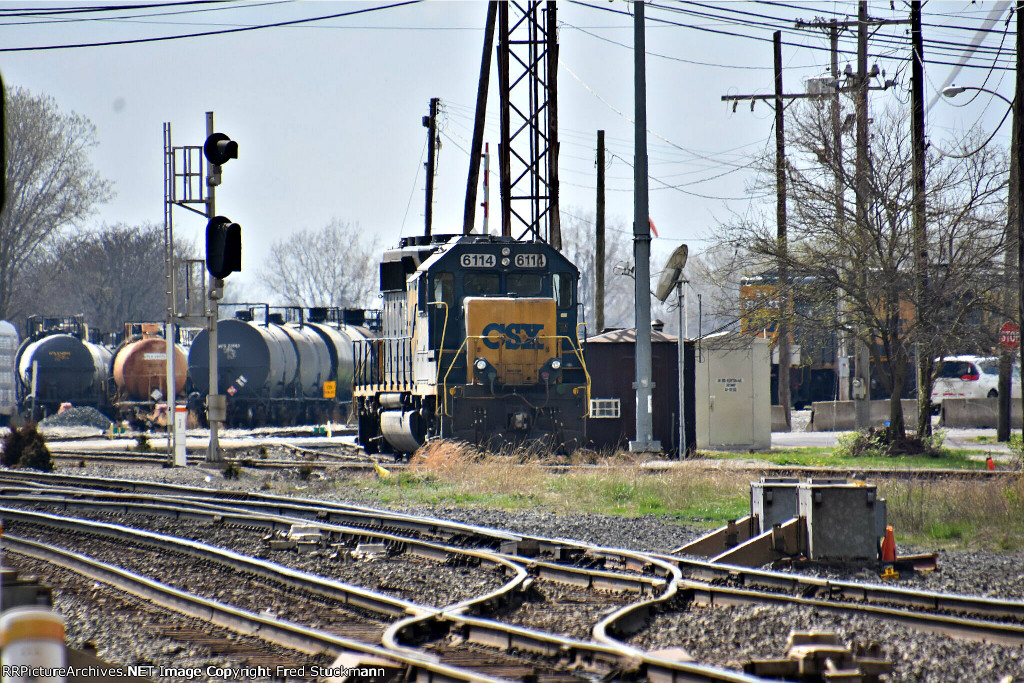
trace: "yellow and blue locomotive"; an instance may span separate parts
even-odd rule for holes
[[[369,452],[410,453],[431,437],[451,438],[489,446],[537,442],[568,451],[584,442],[586,417],[589,409],[589,378],[578,334],[578,268],[548,244],[487,235],[437,235],[403,238],[397,249],[385,251],[380,267],[380,285],[383,301],[381,337],[357,341],[353,400],[358,414],[359,442]]]

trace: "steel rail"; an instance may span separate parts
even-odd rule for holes
[[[1024,622],[1024,601],[927,591],[876,584],[841,581],[785,572],[776,572],[688,559],[677,555],[653,554],[657,557],[676,564],[686,579],[701,583],[724,582],[742,587],[765,587],[777,593],[787,593],[804,597],[815,597],[888,606],[896,605],[939,612],[944,611]]]
[[[782,594],[765,591],[756,591],[717,586],[701,582],[683,581],[683,590],[692,594],[692,599],[700,604],[715,605],[757,604],[772,603],[793,605],[838,613],[855,613],[887,621],[898,622],[924,632],[950,636],[956,638],[1013,646],[1024,645],[1024,626],[941,615],[870,605],[837,602]]]
[[[6,521],[14,520],[57,528],[93,533],[115,539],[132,541],[188,554],[192,556],[283,583],[288,586],[330,598],[345,604],[395,617],[432,612],[432,608],[349,584],[240,554],[230,550],[191,540],[104,522],[66,517],[4,506],[0,506],[0,515]]]
[[[762,680],[730,671],[693,663],[667,660],[652,656],[612,638],[603,636],[604,642],[593,643],[477,617],[467,614],[502,602],[521,585],[518,580],[525,577],[525,569],[521,568],[522,574],[495,591],[439,610],[426,608],[394,623],[386,629],[382,641],[385,647],[411,655],[417,651],[406,642],[415,640],[418,633],[459,631],[468,642],[506,650],[520,650],[556,659],[563,666],[578,666],[587,670],[608,672],[641,666],[652,681],[708,681],[742,683]],[[231,512],[231,508],[207,503],[195,508],[103,501],[84,501],[52,497],[50,502],[75,507],[110,509],[137,508],[170,515],[214,517],[239,523],[292,525],[296,520],[284,518],[275,520]],[[663,580],[640,576],[635,577],[599,570],[570,567],[535,561],[534,564],[545,569],[551,577],[592,573],[594,585],[620,586],[631,585],[637,588],[666,586],[666,593],[660,599],[626,606],[624,610],[636,606],[642,610],[675,594],[676,576],[668,585]],[[601,549],[600,555],[611,555],[637,569],[652,563],[668,574],[679,573],[670,563],[650,558],[643,552]],[[344,530],[384,539],[384,534],[363,529]],[[46,502],[47,497],[27,496],[24,502]],[[482,552],[456,548],[445,549],[466,554]],[[84,520],[87,526],[118,526]],[[398,542],[420,542],[401,537],[391,537]],[[330,532],[333,526],[320,523],[321,528]]]
[[[368,654],[398,663],[421,674],[416,680],[435,683],[474,681],[480,683],[509,683],[504,679],[492,677],[427,659],[346,638],[279,619],[266,617],[194,595],[78,553],[7,534],[4,538],[5,549],[69,569],[94,580],[100,581],[174,611],[201,619],[236,632],[256,636],[269,642],[310,654],[325,652],[337,656],[347,651]]]
[[[502,587],[486,594],[437,610],[386,596],[375,596],[400,605],[407,616],[387,628],[381,641],[385,647],[410,657],[432,657],[402,641],[413,633],[458,630],[465,633],[467,642],[510,650],[521,650],[556,660],[557,665],[607,672],[620,670],[636,659],[641,652],[623,644],[601,645],[467,615],[468,611],[495,607],[521,586],[526,577],[526,570],[520,566],[519,573]],[[258,572],[261,576],[290,583],[286,578],[300,577],[296,587],[338,599],[334,592],[318,590],[316,584],[339,584],[353,593],[372,593],[357,587],[310,575],[198,542],[91,520],[81,520],[0,506],[0,514],[6,518],[96,533],[116,538],[125,538],[189,553],[251,572],[254,566],[264,565],[267,570]],[[138,503],[129,507],[185,516],[204,515],[228,520],[224,510],[177,508]],[[126,508],[123,502],[67,500],[62,498],[28,496],[20,499],[26,502],[47,502],[75,507]],[[700,677],[680,680],[713,681],[755,680],[734,678],[730,672],[709,667],[684,665],[700,673]],[[380,608],[377,604],[346,596],[344,603],[394,615],[395,611]],[[230,519],[239,522],[256,522],[258,518],[248,515],[236,515]],[[484,556],[493,554],[449,547],[452,552]],[[602,580],[610,579],[608,572],[597,572]],[[282,570],[293,577],[282,577],[277,573]],[[312,576],[311,585],[301,580]],[[320,526],[331,531],[330,525]]]
[[[230,464],[253,469],[294,469],[304,467],[315,469],[371,472],[375,471],[374,464],[363,459],[350,461],[344,460],[292,460],[228,457],[223,460],[224,465]],[[166,467],[168,461],[166,455],[150,455],[135,453],[92,452],[50,452],[54,460],[84,461],[95,464],[120,464],[151,465],[155,467]],[[205,456],[196,454],[188,456],[189,465],[200,465],[205,462]],[[408,468],[407,464],[401,463],[387,464],[390,470],[403,470]]]

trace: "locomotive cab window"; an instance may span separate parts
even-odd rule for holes
[[[537,296],[543,294],[544,284],[544,276],[537,273],[509,273],[506,277],[507,291],[509,295],[528,296]]]
[[[497,273],[468,273],[464,276],[463,287],[465,296],[496,295],[501,293],[500,275]]]
[[[433,302],[443,302],[450,306],[454,305],[454,277],[452,273],[438,273],[433,276],[434,290]]]
[[[554,297],[556,301],[557,308],[569,308],[572,304],[572,292],[573,282],[571,274],[567,273],[555,273],[553,280]]]

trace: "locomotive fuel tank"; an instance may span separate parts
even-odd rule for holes
[[[18,373],[26,393],[32,391],[33,363],[37,363],[37,401],[47,403],[94,403],[102,396],[112,360],[112,353],[105,347],[78,338],[69,334],[56,334],[23,343],[18,353]]]
[[[115,353],[113,368],[113,379],[122,396],[139,401],[151,401],[153,391],[158,389],[165,394],[166,375],[167,341],[158,337],[148,337],[128,342]],[[175,383],[175,394],[180,395],[185,385],[188,372],[185,353],[179,346],[175,345],[174,349]]]

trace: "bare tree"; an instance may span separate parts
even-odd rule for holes
[[[163,287],[164,260],[163,255],[164,227],[155,225],[133,226],[120,224],[63,238],[50,248],[46,263],[37,263],[27,274],[41,285],[27,301],[31,306],[30,312],[47,315],[83,314],[88,324],[104,332],[119,332],[126,321],[162,321],[166,316],[166,299]],[[191,245],[179,242],[176,246],[177,258],[189,258],[195,253]]]
[[[745,274],[772,276],[781,257],[792,277],[775,285],[789,290],[789,299],[802,302],[786,312],[768,302],[765,313],[788,317],[795,326],[839,331],[866,344],[871,351],[876,374],[891,399],[889,436],[895,443],[905,440],[904,419],[899,398],[908,391],[908,366],[915,343],[935,353],[985,344],[977,332],[978,322],[1000,300],[997,258],[1001,253],[1005,215],[1006,151],[987,146],[972,154],[942,155],[933,150],[928,158],[928,224],[929,285],[918,301],[912,285],[913,251],[910,137],[906,112],[895,108],[876,115],[870,149],[867,224],[858,224],[852,195],[854,163],[831,150],[832,128],[827,112],[812,105],[795,110],[787,169],[790,198],[789,250],[780,254],[773,221],[766,215],[748,219],[736,218],[727,228],[729,244],[745,258]],[[843,178],[844,202],[837,202],[834,176]],[[979,145],[970,138],[962,143],[964,153]],[[774,166],[773,157],[760,160],[767,170]],[[843,147],[852,156],[852,140]],[[787,300],[777,293],[769,299]]]
[[[605,322],[608,327],[632,327],[634,317],[631,236],[621,224],[608,222],[606,229],[605,284]],[[581,277],[579,284],[579,299],[584,305],[584,319],[592,329],[595,319],[596,257],[594,243],[595,223],[593,214],[570,209],[561,213],[562,253],[579,268]],[[599,333],[600,330],[589,329],[589,334]]]
[[[12,88],[6,94],[7,195],[5,206],[0,218],[0,318],[15,318],[29,312],[26,305],[37,283],[25,277],[26,267],[43,260],[42,250],[59,234],[67,228],[78,225],[94,212],[96,204],[106,201],[112,196],[111,185],[93,168],[89,159],[89,150],[96,145],[95,128],[89,120],[76,114],[61,112],[53,98],[45,95],[36,96],[24,89]]]
[[[380,255],[379,243],[356,224],[334,219],[320,230],[301,230],[289,237],[274,243],[260,271],[264,286],[284,304],[300,306],[357,307],[368,306],[377,294],[378,276],[376,265]]]

